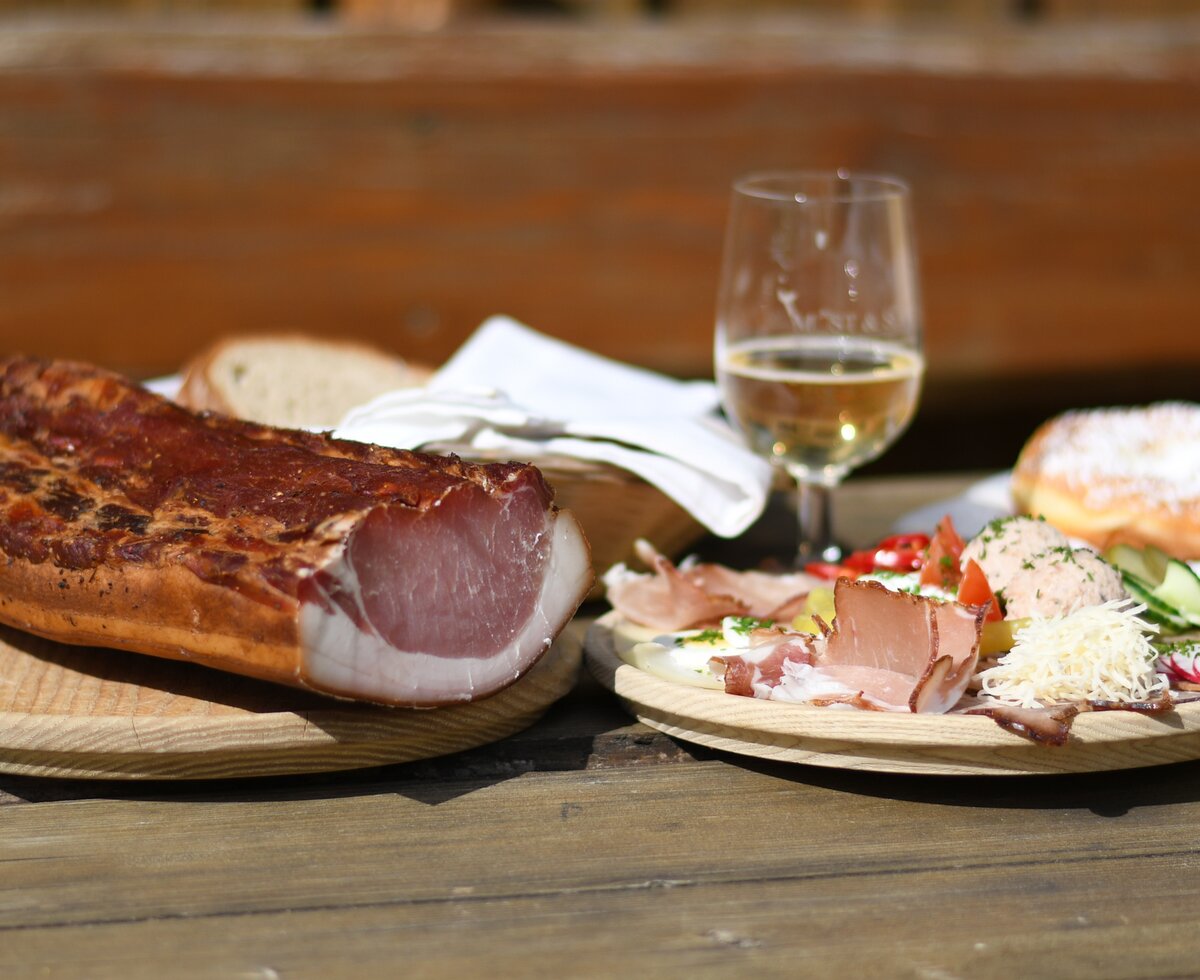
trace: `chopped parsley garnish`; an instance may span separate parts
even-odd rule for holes
[[[715,628],[709,628],[694,634],[678,636],[674,638],[674,645],[678,647],[703,644],[712,645],[720,645],[725,639],[725,633],[723,629]],[[748,635],[756,629],[774,627],[774,620],[762,620],[747,616],[735,616],[726,618],[727,629],[731,632],[744,636]]]
[[[677,636],[674,641],[676,646],[683,646],[690,643],[716,644],[723,639],[723,634],[721,630],[710,628],[702,631],[697,634],[689,636]]]
[[[758,628],[768,628],[774,625],[774,620],[762,620],[746,616],[740,616],[736,617],[729,617],[729,622],[731,631],[739,634],[746,635]]]

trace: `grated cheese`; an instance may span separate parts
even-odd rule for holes
[[[996,665],[978,674],[982,693],[1025,707],[1093,699],[1139,702],[1164,695],[1169,682],[1154,670],[1157,654],[1147,637],[1158,629],[1137,617],[1146,608],[1125,598],[1082,608],[1059,618],[1035,618],[1017,632],[1014,646]]]

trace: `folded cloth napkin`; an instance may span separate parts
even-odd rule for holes
[[[436,444],[522,459],[558,455],[611,464],[632,472],[663,491],[715,534],[731,538],[743,532],[763,512],[772,480],[771,465],[746,449],[717,411],[719,400],[715,385],[705,381],[682,382],[604,358],[543,335],[505,316],[490,317],[424,387],[393,391],[351,411],[333,433],[336,437],[413,449]]]

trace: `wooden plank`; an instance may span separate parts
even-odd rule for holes
[[[416,976],[468,971],[486,961],[499,976],[539,970],[594,976],[632,968],[648,974],[799,962],[816,974],[834,969],[925,970],[1037,973],[1053,962],[1059,975],[1083,975],[1102,963],[1108,977],[1187,972],[1192,955],[1186,864],[1197,845],[1188,766],[1155,771],[1134,780],[897,781],[878,776],[825,780],[806,771],[756,770],[718,761],[609,773],[531,774],[489,785],[462,783],[398,787],[385,781],[342,797],[326,788],[242,791],[232,802],[206,797],[25,806],[5,813],[0,901],[0,968],[54,967],[103,975],[160,971],[172,962],[200,972],[382,968],[400,956]]]
[[[387,975],[403,962],[406,977],[437,977],[462,975],[608,977],[614,974],[720,976],[756,970],[793,977],[841,975],[964,976],[1052,975],[1085,978],[1102,968],[1105,977],[1190,976],[1195,950],[1185,938],[1189,922],[1178,906],[1144,886],[1129,896],[1131,911],[1120,911],[1096,893],[1094,880],[1060,879],[1049,864],[1006,879],[1002,893],[963,899],[975,869],[908,882],[884,877],[812,887],[808,882],[765,890],[758,882],[695,889],[653,882],[620,891],[407,907],[305,910],[189,921],[171,917],[124,924],[25,929],[7,935],[0,962],[21,977],[38,965],[89,977],[192,976]],[[1172,873],[1163,860],[1138,867],[1159,876]],[[892,899],[880,909],[880,889]],[[1031,899],[1014,893],[1028,887]]]
[[[1112,370],[1200,364],[1200,336],[1182,329],[1200,299],[1200,204],[1180,190],[1200,165],[1200,99],[1195,70],[1200,31],[1190,20],[1168,30],[1125,24],[969,33],[911,28],[866,33],[837,21],[784,21],[737,25],[628,26],[606,29],[460,27],[425,35],[279,26],[228,30],[16,26],[0,72],[0,155],[8,174],[0,202],[3,347],[89,358],[142,375],[171,370],[199,344],[226,331],[284,327],[370,338],[427,361],[440,361],[490,312],[507,311],[548,332],[614,356],[685,375],[708,375],[713,296],[729,179],[756,167],[841,165],[901,173],[915,186],[933,391],[955,382]]]

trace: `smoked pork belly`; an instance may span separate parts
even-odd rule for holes
[[[0,622],[63,642],[111,647],[183,660],[336,695],[398,705],[429,706],[481,698],[519,679],[546,651],[588,592],[592,579],[588,546],[573,515],[555,508],[551,490],[536,467],[523,464],[476,464],[192,413],[114,374],[87,365],[14,357],[0,363]]]

